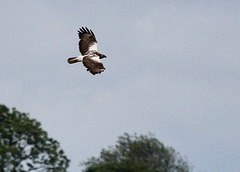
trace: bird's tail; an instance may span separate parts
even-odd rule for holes
[[[77,57],[72,57],[67,60],[69,64],[78,63],[76,62],[81,62],[81,60]]]

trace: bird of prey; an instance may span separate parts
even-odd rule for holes
[[[79,28],[78,33],[80,41],[79,42],[79,48],[81,55],[77,57],[72,57],[68,59],[68,63],[71,64],[79,62],[82,62],[83,64],[91,74],[96,75],[94,74],[99,74],[105,70],[105,69],[101,61],[101,59],[106,58],[106,56],[105,55],[98,52],[98,44],[95,36],[92,30],[91,30],[86,27],[81,27],[83,28]]]

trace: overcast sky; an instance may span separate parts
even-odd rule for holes
[[[189,161],[196,172],[235,172],[240,171],[240,55],[240,2],[236,0],[222,1],[217,0],[207,1],[131,1],[127,0],[117,1],[34,1],[28,0],[16,1],[1,1],[0,12],[0,69],[1,73],[0,82],[0,103],[23,112],[28,112],[30,116],[41,122],[42,128],[48,132],[49,136],[59,141],[63,150],[71,160],[69,171],[74,172],[81,171],[80,162],[94,155],[99,155],[101,149],[114,144],[118,137],[125,132],[143,134],[153,133],[164,144],[172,147]],[[94,31],[99,44],[99,52],[106,54],[108,58],[103,60],[106,71],[99,75],[94,76],[87,72],[81,63],[70,65],[66,62],[67,58],[79,55],[77,29],[82,26],[86,26]]]

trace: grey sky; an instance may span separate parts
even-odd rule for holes
[[[230,171],[240,171],[240,131],[240,53],[239,49],[240,41],[240,5],[239,1],[141,1],[26,1],[1,1],[0,12],[0,55],[1,59],[0,68],[1,72],[0,85],[0,102],[10,107],[14,107],[23,112],[29,112],[31,117],[41,122],[43,129],[47,131],[49,135],[60,142],[62,147],[71,160],[70,172],[80,171],[79,163],[93,155],[98,155],[101,149],[114,144],[118,136],[124,132],[144,134],[151,132],[163,143],[176,149],[181,155],[185,156],[194,167],[194,171],[206,172],[211,171],[225,172]],[[66,63],[67,58],[79,55],[77,29],[82,26],[86,26],[93,30],[99,43],[99,51],[108,56],[103,62],[107,70],[100,75],[92,76],[81,64],[71,65]]]

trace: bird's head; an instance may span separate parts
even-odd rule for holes
[[[101,54],[100,58],[102,59],[103,58],[107,58],[107,56],[103,54]]]

